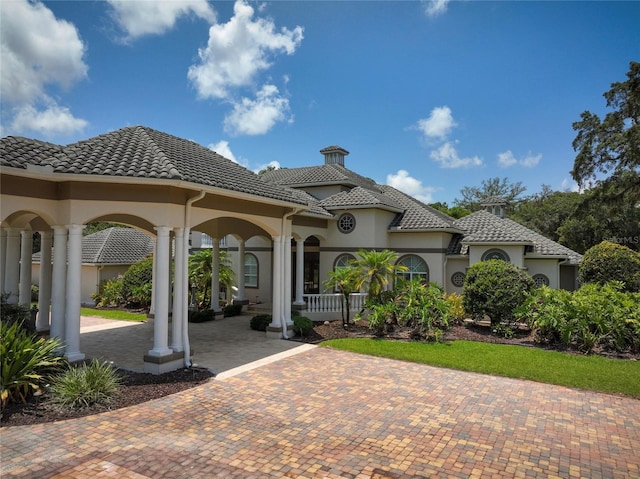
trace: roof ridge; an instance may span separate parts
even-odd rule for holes
[[[100,262],[100,260],[102,256],[108,242],[111,237],[112,234],[114,234],[115,227],[110,227],[105,234],[102,242],[94,258],[94,262],[96,263]]]

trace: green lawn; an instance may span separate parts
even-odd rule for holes
[[[640,361],[607,359],[599,356],[585,356],[519,346],[495,344],[462,340],[437,344],[357,338],[330,340],[323,342],[321,346],[359,353],[461,370],[530,380],[552,384],[603,392],[624,394],[633,397],[640,398]]]
[[[101,318],[118,320],[140,322],[145,321],[147,317],[145,313],[134,313],[126,311],[105,309],[86,308],[82,307],[81,310],[81,316],[99,317]]]

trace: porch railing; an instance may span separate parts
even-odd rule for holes
[[[341,305],[344,300],[343,295],[339,293],[332,293],[328,294],[304,294],[303,297],[307,305],[306,312],[311,313],[318,313],[341,312]],[[352,293],[350,296],[350,311],[358,311],[362,310],[367,294],[365,293]]]

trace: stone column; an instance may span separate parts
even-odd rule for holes
[[[282,236],[275,236],[273,239],[273,266],[272,309],[272,323],[268,326],[280,332],[277,337],[282,337],[283,320],[282,281]]]
[[[294,305],[305,305],[303,294],[304,294],[304,239],[296,239],[296,293]]]
[[[67,260],[67,230],[65,226],[53,225],[54,235],[53,266],[52,277],[52,295],[50,336],[65,339],[65,333],[66,286]]]
[[[184,228],[174,228],[175,243],[174,252],[174,278],[172,312],[172,338],[171,349],[174,351],[183,351],[183,334],[182,326],[184,305],[183,292],[184,289],[183,282],[187,281],[187,273],[184,263],[185,256],[184,253]]]
[[[65,321],[65,335],[66,357],[70,362],[79,361],[85,358],[85,355],[80,352],[80,318],[81,296],[82,241],[82,232],[85,227],[84,225],[72,224],[68,226],[69,235],[68,240],[68,260],[66,294]]]
[[[291,247],[291,237],[285,236],[283,239],[283,272],[282,276],[283,288],[283,315],[287,326],[293,325],[291,318],[291,306],[292,286],[291,282],[292,272],[291,258],[292,254]]]
[[[212,292],[211,309],[217,312],[221,311],[219,303],[220,279],[219,281],[220,261],[220,255],[219,238],[212,238],[212,273],[211,286]]]
[[[6,238],[6,228],[0,228],[0,293],[4,292],[4,283],[6,260],[7,243]]]
[[[149,312],[149,316],[154,317],[155,315],[156,292],[155,285],[155,281],[157,270],[157,256],[155,252],[155,246],[157,246],[157,238],[154,247],[154,253],[152,259],[152,284],[151,303]]]
[[[48,231],[40,231],[41,243],[41,251],[39,281],[39,293],[38,306],[39,312],[37,318],[36,327],[37,331],[45,331],[50,329],[49,321],[50,315],[50,310],[52,287],[52,265],[51,261],[52,255],[52,232]]]
[[[148,355],[157,357],[171,354],[172,350],[168,346],[168,307],[167,286],[169,279],[168,259],[169,255],[169,234],[172,228],[165,226],[159,226],[154,228],[157,232],[156,245],[156,276],[153,282],[153,286],[155,294],[154,338],[153,349],[149,350]]]
[[[22,230],[21,235],[20,270],[19,277],[19,304],[23,305],[29,308],[31,301],[31,278],[33,238],[33,232],[30,230]]]
[[[245,285],[245,241],[242,239],[240,239],[238,245],[238,256],[237,279],[237,296],[236,300],[241,302],[246,300]]]
[[[10,304],[17,304],[19,297],[19,285],[20,263],[20,230],[16,228],[7,228],[6,253],[4,291],[7,295],[7,302]]]

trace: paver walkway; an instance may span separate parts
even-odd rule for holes
[[[223,380],[215,380],[197,388],[134,407],[60,423],[0,429],[1,476],[27,478],[262,478],[266,477],[327,478],[487,477],[640,478],[640,401],[536,383],[461,372],[319,348],[314,349]]]

